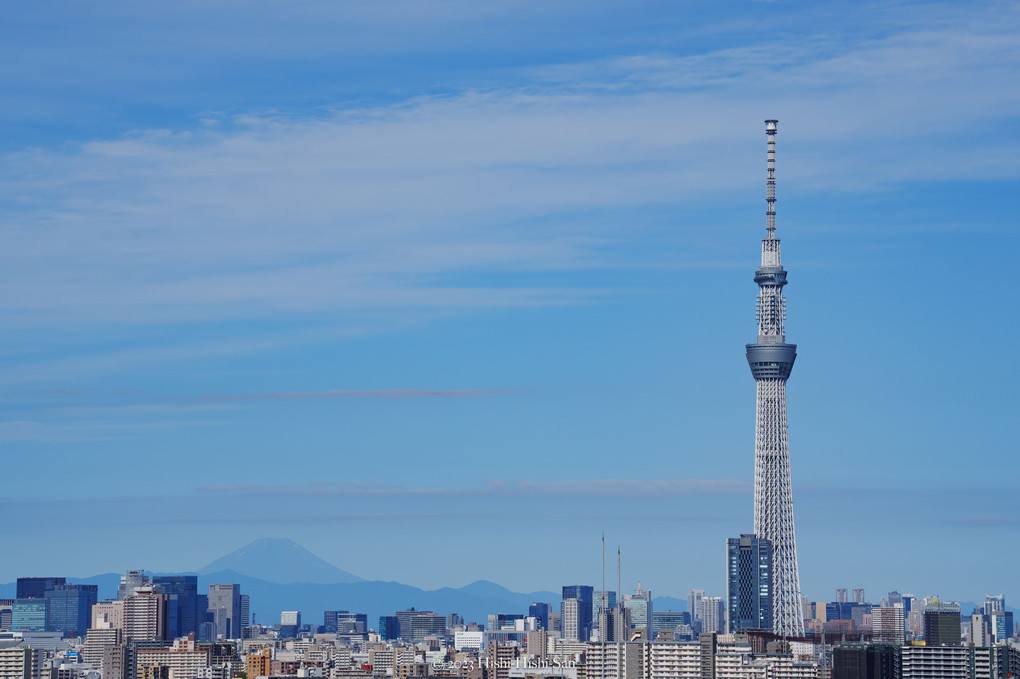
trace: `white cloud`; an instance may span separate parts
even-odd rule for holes
[[[964,22],[956,12],[914,26],[890,18],[883,36],[809,36],[795,43],[770,42],[680,57],[664,54],[637,55],[533,70],[528,81],[510,88],[413,99],[396,105],[336,111],[313,118],[283,115],[243,116],[190,130],[146,130],[120,139],[94,141],[70,152],[34,150],[4,158],[2,176],[9,192],[0,224],[4,294],[0,306],[14,326],[186,322],[342,311],[349,319],[379,309],[442,313],[448,309],[582,303],[598,299],[609,291],[582,285],[532,285],[528,273],[626,266],[631,260],[615,251],[641,227],[626,220],[592,219],[588,226],[572,215],[689,202],[754,191],[761,174],[761,118],[781,118],[781,178],[817,190],[874,190],[897,182],[1016,177],[1020,170],[1019,150],[993,133],[1020,113],[1020,91],[1006,86],[1020,63],[1016,13],[980,13]],[[491,276],[485,284],[468,278],[481,271]]]

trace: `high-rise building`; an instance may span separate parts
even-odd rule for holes
[[[629,630],[632,625],[631,615],[633,611],[621,605],[610,608],[598,608],[598,641],[603,643],[610,642],[627,642],[629,637]]]
[[[898,679],[899,655],[899,647],[881,644],[873,645],[856,644],[835,646],[832,650],[832,679]]]
[[[401,636],[406,640],[416,643],[432,636],[441,637],[446,635],[446,618],[433,612],[427,611],[411,616],[409,621],[410,631],[409,635],[405,634],[402,625]]]
[[[11,630],[17,632],[41,632],[46,631],[48,602],[46,598],[18,598],[12,606],[12,617]]]
[[[46,591],[45,596],[47,603],[47,631],[60,632],[66,637],[77,636],[84,636],[90,624],[92,606],[97,603],[98,591],[97,585],[73,584],[58,584]]]
[[[539,622],[541,628],[548,631],[549,629],[549,625],[550,603],[536,602],[529,605],[529,617],[535,617]]]
[[[341,635],[363,635],[368,631],[367,614],[359,613],[348,613],[337,618],[337,633]],[[451,614],[452,618],[459,619],[456,614]],[[446,625],[449,627],[449,618]]]
[[[146,586],[146,578],[143,570],[139,569],[127,570],[125,574],[121,576],[120,583],[118,587],[118,599],[122,600],[133,594],[137,589]]]
[[[1005,611],[1005,596],[1001,594],[999,595],[986,595],[984,607],[984,614],[989,615],[997,611]]]
[[[1013,636],[1014,623],[1013,611],[997,610],[990,613],[990,630],[995,643],[1003,643]]]
[[[689,628],[693,620],[691,614],[685,611],[653,611],[652,616],[652,625],[649,636],[653,640],[657,639],[659,631],[669,631],[674,633],[674,638],[676,638],[677,628]]]
[[[107,600],[97,603],[92,607],[90,629],[121,629],[123,626],[123,612],[124,602],[121,600]]]
[[[130,658],[129,649],[126,644],[117,644],[119,645],[108,646],[103,649],[103,655],[101,663],[102,675],[103,679],[127,679],[133,672],[133,665]]]
[[[411,628],[411,618],[422,613],[428,613],[428,611],[419,611],[412,607],[406,610],[396,612],[395,615],[398,619],[398,637],[406,640],[410,640]]]
[[[836,603],[847,603],[847,588],[836,588]]]
[[[687,597],[687,601],[688,611],[692,617],[692,621],[700,621],[701,609],[701,601],[705,594],[704,590],[696,589],[689,589]]]
[[[615,608],[617,604],[617,593],[614,591],[593,590],[592,601],[592,618],[593,634],[597,633],[599,622],[599,611],[604,608]]]
[[[379,621],[379,633],[382,640],[395,640],[399,638],[399,618],[396,616],[380,616]]]
[[[766,123],[767,143],[767,236],[762,241],[761,265],[753,277],[759,288],[757,303],[758,337],[755,343],[746,345],[746,357],[756,384],[756,415],[754,497],[754,534],[771,542],[773,551],[773,631],[784,636],[803,636],[804,630],[796,546],[787,426],[786,387],[796,356],[796,345],[786,343],[784,324],[786,315],[783,288],[787,282],[787,275],[781,264],[780,241],[775,235],[775,139],[778,121],[769,119]]]
[[[586,585],[562,586],[561,613],[562,638],[571,640],[586,641],[590,640],[592,629],[592,611],[593,587]],[[576,614],[569,618],[570,625],[567,624],[568,620],[566,604],[572,600],[577,600]]]
[[[242,619],[240,584],[210,584],[209,588],[208,601],[208,612],[212,621],[216,626],[217,637],[228,639],[237,639],[241,637]]]
[[[66,584],[66,579],[62,577],[27,577],[25,578],[17,578],[16,587],[16,598],[21,599],[41,599],[45,598],[45,592],[51,590],[56,586]]]
[[[124,640],[134,642],[163,640],[167,638],[168,620],[168,595],[154,591],[151,586],[134,588],[133,593],[123,599],[123,622],[122,627]]]
[[[344,610],[335,610],[331,611],[324,611],[324,620],[323,625],[325,633],[336,633],[338,629],[338,621],[340,618],[348,615],[350,611]]]
[[[722,597],[714,596],[706,596],[702,598],[701,625],[702,635],[713,633],[721,633],[725,632],[725,621],[726,611],[725,604]]]
[[[584,601],[574,598],[565,598],[561,600],[561,638],[567,641],[588,641],[587,637],[584,633],[584,627],[582,622],[584,618],[582,610],[586,605]]]
[[[773,580],[772,547],[770,542],[753,534],[743,534],[738,538],[728,538],[727,543],[727,594],[729,609],[728,631],[733,634],[739,630],[773,630],[772,596]]]
[[[191,575],[176,575],[172,576],[156,576],[152,578],[152,584],[155,591],[168,594],[168,638],[174,638],[184,637],[191,633],[197,633],[200,619],[205,617],[199,615],[197,576]]]
[[[637,629],[649,629],[651,620],[652,611],[652,595],[651,591],[642,590],[640,580],[635,594],[624,596],[623,606],[630,611],[630,619],[629,623],[630,627]]]
[[[924,637],[926,646],[958,645],[962,642],[961,629],[961,607],[957,604],[934,601],[924,606]]]
[[[883,643],[897,645],[903,644],[905,640],[905,621],[903,605],[883,607],[874,606],[871,610],[872,622],[872,640],[877,643]]]
[[[280,619],[279,634],[280,638],[293,638],[297,636],[301,626],[301,616],[300,611],[282,611]]]
[[[852,589],[852,601],[857,604],[865,604],[865,595],[863,587],[857,587]]]
[[[240,594],[240,613],[239,617],[240,623],[240,627],[242,631],[253,624],[252,616],[250,606],[250,597],[246,594]]]
[[[87,632],[84,644],[81,650],[81,660],[92,665],[97,668],[101,665],[102,659],[106,648],[122,643],[121,630],[116,628],[106,628],[102,629],[90,628]]]
[[[992,634],[990,622],[990,617],[980,613],[975,613],[970,616],[969,627],[969,643],[973,646],[988,646],[992,644]]]

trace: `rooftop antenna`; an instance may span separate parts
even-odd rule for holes
[[[606,608],[605,573],[605,536],[603,530],[602,537],[602,584],[600,593],[602,604],[599,609],[598,616],[599,630],[599,634],[601,645],[602,656],[600,665],[602,678],[604,679],[605,675],[605,648],[606,630],[602,629],[603,620],[601,620],[602,610]],[[605,622],[608,623],[608,614]]]
[[[616,641],[617,671],[617,678],[622,677],[622,648],[620,644],[620,637],[625,633],[623,622],[623,611],[621,583],[621,551],[618,544],[618,588],[617,593],[618,601],[617,605],[618,609],[615,613],[614,620],[615,626],[614,633],[614,637]]]
[[[621,569],[621,551],[618,545],[618,588],[617,592],[618,598],[618,602],[622,600],[621,596],[621,575],[620,577]]]
[[[604,608],[606,603],[605,580],[605,536],[603,530],[602,537],[602,583],[601,592],[602,608]]]

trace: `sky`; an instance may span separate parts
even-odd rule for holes
[[[891,589],[966,601],[1012,591],[1020,549],[1016,264],[1020,255],[1020,4],[1013,2],[878,2],[844,3],[399,0],[182,2],[41,2],[12,5],[0,27],[0,493],[1,583],[30,575],[86,576],[136,567],[158,572],[193,571],[258,537],[287,537],[360,577],[434,588],[488,579],[520,592],[600,581],[600,537],[622,552],[622,587],[682,597],[690,587],[724,594],[724,540],[752,529],[754,389],[742,346],[756,338],[753,277],[765,228],[765,118],[777,118],[777,230],[789,276],[787,338],[800,348],[787,393],[801,588],[812,600],[832,599],[834,587],[863,586],[872,600]]]

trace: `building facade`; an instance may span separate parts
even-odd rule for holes
[[[739,537],[727,539],[727,597],[729,609],[728,628],[729,633],[752,629],[773,630],[772,612],[773,565],[772,560],[772,545],[768,540],[752,534],[743,534]]]

